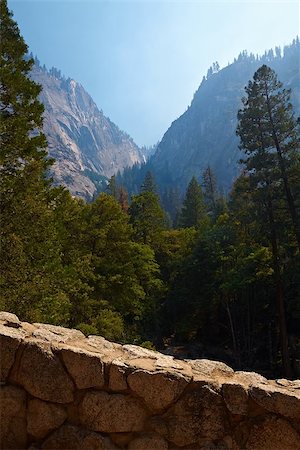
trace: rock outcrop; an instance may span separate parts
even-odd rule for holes
[[[259,58],[244,52],[230,65],[205,77],[197,90],[190,105],[183,114],[172,123],[160,142],[154,155],[142,171],[151,170],[162,193],[167,188],[179,188],[180,192],[185,192],[187,186],[193,176],[199,179],[209,165],[216,175],[218,187],[226,191],[230,190],[233,182],[241,172],[241,166],[237,163],[245,155],[238,149],[239,139],[236,135],[238,109],[243,107],[241,99],[245,96],[245,87],[252,78],[256,70],[264,64],[270,66],[278,75],[278,79],[283,83],[285,88],[291,89],[291,101],[297,118],[300,113],[300,40],[295,40],[291,45],[285,47],[282,55],[278,54],[274,55],[272,50]],[[123,180],[130,191],[140,178],[141,174],[135,170]]]
[[[300,380],[268,380],[255,373],[235,372],[223,363],[205,360],[176,360],[172,357],[132,345],[123,345],[112,343],[99,336],[85,337],[80,331],[49,325],[20,322],[15,315],[3,312],[0,317],[1,372],[0,400],[1,422],[0,433],[2,449],[62,449],[99,450],[114,449],[145,450],[208,449],[283,450],[300,450]]]
[[[72,79],[62,77],[59,71],[54,69],[47,71],[45,67],[41,67],[36,59],[31,75],[32,79],[44,87],[39,97],[45,108],[43,128],[48,142],[49,156],[56,159],[53,169],[53,175],[55,182],[66,186],[72,194],[90,200],[97,191],[105,177],[110,177],[120,171],[144,160],[142,153],[129,135],[122,131],[107,117],[98,108],[90,96],[80,84]]]

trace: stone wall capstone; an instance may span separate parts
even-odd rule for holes
[[[79,331],[51,325],[21,322],[13,313],[1,312],[0,317],[0,414],[0,449],[107,450],[127,449],[132,450],[177,450],[181,449],[224,450],[300,450],[300,380],[291,381],[283,379],[269,380],[255,373],[235,372],[223,363],[206,360],[181,360],[133,345],[123,345],[112,343],[99,336],[86,337]]]

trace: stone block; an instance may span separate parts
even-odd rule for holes
[[[0,386],[0,449],[23,449],[27,448],[26,414],[26,392],[21,388],[14,386]]]
[[[182,393],[190,381],[183,376],[174,373],[164,372],[148,372],[146,371],[138,370],[128,375],[127,380],[130,389],[143,399],[150,410],[160,412],[170,406]]]
[[[248,401],[249,397],[246,389],[242,385],[234,383],[228,383],[223,383],[222,388],[222,392],[225,403],[229,411],[233,414],[243,415],[247,415],[248,411]]]
[[[131,441],[128,447],[128,450],[168,450],[168,444],[166,440],[162,437],[156,434],[148,433],[146,433],[142,435],[137,437]]]
[[[68,371],[75,383],[78,389],[97,388],[101,388],[105,385],[104,374],[104,365],[99,355],[90,352],[75,348],[69,349],[63,348],[60,352],[64,363]]]
[[[252,427],[245,449],[247,450],[300,450],[300,436],[291,426],[286,420],[278,417],[269,417]]]
[[[260,384],[251,386],[249,392],[254,401],[267,410],[274,413],[280,414],[287,417],[296,419],[300,419],[300,389],[289,389],[278,387],[269,383],[270,384]]]
[[[47,450],[114,450],[118,450],[108,437],[105,437],[98,434],[81,428],[77,426],[67,424],[62,426],[51,434],[42,445],[40,449]]]
[[[72,381],[62,365],[58,357],[54,355],[48,343],[34,341],[32,342],[29,341],[21,344],[23,351],[18,366],[12,372],[11,379],[21,385],[33,396],[46,401],[61,403],[65,403],[73,401],[73,396],[74,386]]]
[[[42,401],[38,399],[33,399],[28,402],[27,425],[27,429],[28,433],[36,439],[42,439],[48,434],[55,429],[60,427],[67,417],[65,409],[60,405],[55,404]]]
[[[167,413],[163,417],[167,425],[167,438],[174,444],[180,446],[186,446],[198,443],[201,439],[205,438],[213,440],[221,439],[226,435],[227,423],[225,406],[222,397],[208,386],[203,386],[197,390],[187,391]]]
[[[143,429],[146,416],[146,411],[138,401],[138,400],[127,395],[119,394],[110,394],[105,392],[95,391],[89,391],[86,394],[80,406],[79,411],[80,419],[82,424],[91,430],[108,433],[119,433],[124,432],[139,431]]]

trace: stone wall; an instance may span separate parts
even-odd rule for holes
[[[21,323],[14,314],[0,313],[1,358],[1,432],[1,449],[61,449],[84,450],[125,449],[135,450],[200,449],[300,450],[300,381],[288,381],[283,379],[270,381],[255,373],[235,372],[223,363],[206,360],[180,360],[132,345],[113,344],[98,336],[86,337],[79,331],[49,325]]]

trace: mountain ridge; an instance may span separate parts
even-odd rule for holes
[[[45,108],[43,128],[48,141],[49,156],[56,160],[52,170],[55,183],[62,184],[68,188],[72,194],[90,200],[97,194],[103,181],[124,168],[144,161],[144,156],[139,148],[128,134],[120,130],[110,119],[106,117],[80,83],[70,78],[66,78],[55,68],[48,70],[35,59],[35,64],[31,73],[31,78],[43,87],[39,97]]]
[[[204,77],[189,106],[183,114],[173,121],[160,142],[154,155],[139,171],[134,167],[125,171],[123,176],[119,176],[119,182],[125,185],[130,192],[135,192],[136,188],[141,182],[145,173],[149,170],[153,173],[162,193],[168,188],[177,188],[183,193],[190,180],[193,176],[200,180],[203,172],[209,165],[215,173],[221,190],[228,193],[235,179],[241,171],[238,162],[242,155],[238,147],[239,141],[235,133],[237,122],[237,114],[242,105],[241,99],[245,94],[245,87],[256,71],[262,64],[266,64],[273,68],[278,75],[279,80],[283,82],[284,87],[292,89],[291,101],[298,116],[300,112],[300,46],[298,37],[291,45],[284,47],[283,52],[276,46],[274,55],[273,50],[266,51],[264,55],[259,57],[252,54],[248,55],[246,51],[241,52],[238,58],[231,64],[217,71],[209,70],[208,76]]]

